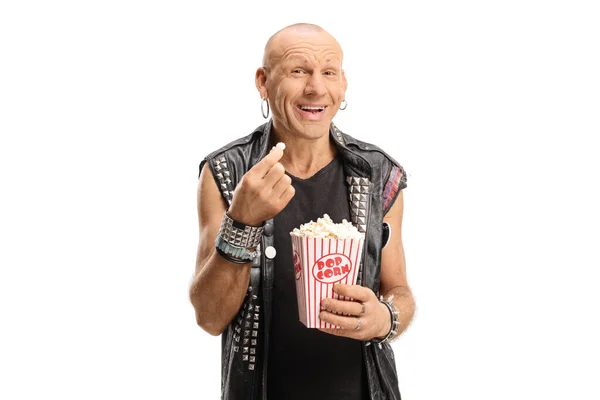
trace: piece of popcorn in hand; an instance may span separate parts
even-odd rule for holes
[[[278,143],[277,143],[275,147],[280,148],[282,151],[285,150],[286,146],[285,143],[281,142],[280,142]]]

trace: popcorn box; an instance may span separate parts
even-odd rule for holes
[[[336,328],[335,325],[321,321],[319,315],[321,308],[320,303],[322,299],[327,298],[350,300],[350,298],[333,293],[333,286],[338,283],[351,285],[356,284],[359,266],[363,249],[364,238],[348,239],[334,239],[302,237],[290,232],[292,242],[297,301],[300,321],[308,328]]]

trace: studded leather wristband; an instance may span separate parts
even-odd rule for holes
[[[264,229],[264,223],[260,226],[253,226],[244,224],[234,220],[226,213],[225,213],[223,217],[219,232],[219,234],[223,240],[232,245],[238,247],[250,249],[256,249],[260,243]]]
[[[230,258],[240,261],[239,263],[246,263],[252,260],[260,255],[260,251],[258,246],[254,251],[249,250],[248,248],[236,246],[226,242],[218,233],[215,242],[216,248],[223,257],[223,253],[228,255],[230,257],[224,257],[231,261]]]
[[[376,338],[372,340],[374,343],[378,343],[381,347],[381,344],[392,340],[397,337],[399,331],[400,325],[399,311],[398,311],[393,303],[393,294],[387,298],[389,299],[384,299],[383,296],[380,296],[380,302],[385,305],[390,313],[391,323],[390,329],[388,333],[384,337],[380,338]]]

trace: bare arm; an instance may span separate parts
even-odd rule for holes
[[[400,325],[398,334],[404,331],[411,322],[415,312],[415,302],[407,280],[405,254],[402,239],[402,223],[404,207],[403,193],[401,190],[394,204],[384,218],[391,228],[389,244],[383,249],[382,256],[380,292],[386,299],[389,295],[394,295],[394,304],[400,315]]]
[[[215,251],[215,240],[219,230],[223,216],[226,211],[226,204],[220,194],[209,168],[206,164],[201,171],[198,188],[198,206],[199,240],[194,278],[190,287],[190,300],[194,308],[198,325],[214,336],[221,334],[235,316],[243,302],[249,282],[251,263],[238,264],[225,260]],[[284,151],[274,147],[269,154],[246,173],[234,191],[233,200],[228,212],[229,216],[235,220],[248,225],[258,225],[279,213],[291,199],[295,193],[290,178],[286,175],[283,166],[278,162]]]
[[[190,299],[195,309],[197,324],[212,335],[220,335],[227,325],[234,317],[242,303],[248,286],[251,263],[241,265],[229,262],[219,256],[215,250],[215,241],[226,207],[225,202],[221,196],[207,164],[201,172],[198,188],[198,206],[199,242],[196,261],[195,274],[190,290]]]

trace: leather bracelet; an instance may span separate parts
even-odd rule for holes
[[[260,255],[260,251],[257,247],[253,252],[246,248],[233,245],[229,243],[220,236],[218,233],[215,241],[216,247],[234,258],[242,260],[252,260]]]
[[[226,260],[236,264],[246,264],[252,262],[252,260],[238,259],[226,253],[222,250],[217,247],[216,246],[216,250],[219,255]]]
[[[378,343],[380,345],[386,342],[393,340],[396,336],[399,330],[400,324],[399,317],[399,313],[393,303],[393,295],[390,295],[386,301],[383,297],[384,296],[380,296],[380,302],[384,304],[388,309],[390,313],[391,323],[390,329],[388,333],[382,338],[376,338],[372,340],[374,343]]]
[[[225,212],[219,231],[219,234],[225,241],[234,246],[249,249],[256,249],[261,241],[265,223],[260,226],[252,226],[244,224],[234,220]]]

